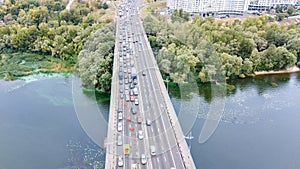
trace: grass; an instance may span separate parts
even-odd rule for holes
[[[151,13],[155,13],[159,12],[159,10],[166,7],[166,2],[165,0],[161,0],[159,1],[155,1],[158,3],[151,4],[146,6],[141,9],[143,19],[146,15],[147,17],[147,14]]]
[[[16,52],[18,53],[9,53],[1,54],[0,57],[0,76],[1,80],[3,78],[9,80],[13,80],[19,77],[33,74],[42,72],[43,73],[51,73],[68,72],[72,72],[74,71],[74,67],[73,65],[69,65],[68,63],[56,58],[52,58],[52,57],[48,55],[44,55],[29,53],[22,53]]]

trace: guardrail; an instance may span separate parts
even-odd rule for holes
[[[117,164],[115,163],[116,161],[117,148],[115,143],[114,140],[114,136],[116,137],[115,133],[117,120],[116,117],[116,111],[117,103],[116,94],[118,93],[117,89],[118,75],[117,71],[118,55],[118,46],[117,48],[119,41],[118,42],[119,32],[119,28],[118,17],[116,16],[115,26],[116,32],[116,38],[114,52],[114,58],[113,71],[112,78],[111,95],[109,115],[108,129],[106,143],[106,153],[105,168],[108,169],[113,169],[115,168]]]

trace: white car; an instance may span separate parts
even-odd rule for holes
[[[144,166],[147,162],[147,159],[145,155],[146,154],[141,154],[141,162]]]
[[[143,132],[144,131],[140,130],[138,132],[138,137],[141,141],[144,137]]]
[[[118,113],[118,120],[122,120],[123,118],[123,113],[119,112],[121,113]]]
[[[123,164],[123,160],[121,156],[119,156],[118,161],[118,166],[121,167],[122,167],[124,163]]]
[[[122,131],[122,123],[120,122],[118,122],[117,129],[117,131]]]
[[[139,103],[138,99],[136,98],[134,101],[135,105],[138,105]]]

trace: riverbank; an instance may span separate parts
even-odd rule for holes
[[[296,66],[292,66],[294,67],[287,68],[286,70],[274,71],[258,71],[254,72],[255,76],[268,75],[280,74],[284,74],[295,73],[300,72],[300,69]]]

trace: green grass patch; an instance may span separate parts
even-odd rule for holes
[[[13,80],[19,77],[33,74],[42,72],[45,73],[53,73],[68,72],[72,72],[73,70],[73,65],[66,63],[59,59],[55,58],[54,58],[50,55],[43,55],[32,53],[22,53],[16,52],[18,53],[9,53],[1,54],[0,57],[0,78],[2,79]]]

